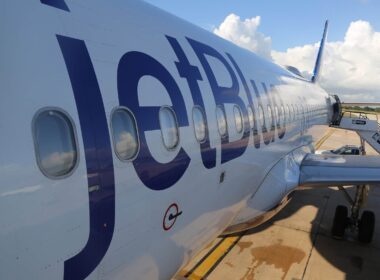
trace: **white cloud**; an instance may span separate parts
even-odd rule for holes
[[[253,18],[242,21],[239,16],[230,13],[220,25],[219,27],[214,29],[214,33],[221,37],[230,41],[242,47],[252,51],[259,55],[267,58],[271,58],[271,38],[265,36],[261,33],[257,31],[261,20],[260,15]]]
[[[380,102],[380,32],[376,32],[369,22],[360,20],[351,23],[347,30],[343,41],[327,42],[324,57],[320,82],[321,86],[331,93],[338,94],[344,101],[367,101]],[[319,42],[312,44],[290,48],[285,52],[279,52],[271,49],[271,39],[257,31],[260,24],[260,17],[256,17],[242,21],[237,15],[230,14],[219,27],[214,30],[214,33],[235,43],[268,58],[272,58],[275,62],[284,65],[291,65],[297,67],[305,76],[310,77],[314,66],[317,51],[319,46]]]
[[[356,21],[351,23],[346,33],[343,41],[327,42],[326,47],[320,83],[327,91],[340,95],[344,100],[351,101],[355,100],[358,101],[380,101],[380,32],[375,32],[369,22],[363,21]],[[272,51],[272,56],[276,62],[285,65],[292,65],[298,68],[303,72],[311,75],[319,43],[299,47],[291,48],[284,52],[280,52]]]
[[[131,133],[124,131],[119,135],[119,139],[117,141],[116,145],[116,149],[119,154],[123,159],[127,159],[133,157],[135,154],[137,150],[137,143],[136,139]]]

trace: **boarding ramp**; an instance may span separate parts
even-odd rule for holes
[[[363,112],[357,111],[349,111],[345,110],[341,115],[338,121],[331,124],[331,127],[354,131],[361,137],[361,139],[367,143],[380,154],[380,127],[378,117],[378,115],[374,113]]]

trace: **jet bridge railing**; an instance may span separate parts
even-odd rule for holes
[[[378,115],[374,113],[361,111],[355,111],[345,110],[341,115],[339,123],[330,124],[332,127],[354,131],[359,135],[362,140],[363,140],[375,149],[380,154],[380,126],[379,122]]]
[[[340,119],[339,123],[334,124],[330,125],[333,127],[350,130],[357,131],[379,132],[378,116],[375,114],[365,112],[351,111],[346,111],[342,113],[342,117]]]
[[[364,119],[375,120],[378,124],[378,115],[375,113],[373,113],[365,111],[358,111],[352,110],[354,111],[348,110],[344,110],[342,113],[342,117],[355,118]]]

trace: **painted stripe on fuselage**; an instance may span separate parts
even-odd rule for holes
[[[74,95],[81,127],[87,171],[88,188],[95,186],[99,186],[98,190],[89,192],[89,209],[90,231],[87,243],[83,249],[76,255],[64,262],[64,280],[82,279],[86,278],[98,265],[106,253],[111,242],[114,230],[115,218],[115,187],[112,151],[108,126],[101,94],[94,69],[86,46],[84,41],[72,38],[56,35],[64,58],[71,83]]]

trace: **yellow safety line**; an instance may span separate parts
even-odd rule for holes
[[[321,138],[315,145],[315,149],[319,149],[322,145],[335,131],[332,129],[330,129],[326,134],[326,135]]]
[[[236,244],[240,239],[242,235],[236,236],[228,237],[224,238],[221,242],[211,249],[208,254],[189,271],[182,271],[180,274],[188,279],[193,280],[201,280],[205,278],[209,274],[211,270],[215,268],[215,267]],[[315,148],[319,149],[322,144],[335,132],[331,129],[316,143]]]
[[[224,257],[234,246],[239,240],[240,240],[241,236],[233,236],[224,238],[222,242],[215,248],[213,248],[211,253],[203,260],[195,266],[195,269],[190,270],[190,274],[184,276],[191,280],[201,280],[205,278],[209,274],[210,270],[214,268]]]

